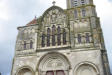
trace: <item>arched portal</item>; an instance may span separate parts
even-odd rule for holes
[[[19,70],[16,75],[34,75],[34,72],[28,68],[23,68]]]
[[[99,75],[99,72],[97,68],[94,64],[90,63],[85,62],[87,63],[82,63],[77,66],[75,71],[75,75]]]
[[[47,53],[45,56],[44,55],[40,61],[39,65],[38,66],[39,75],[68,75],[68,73],[70,66],[69,62],[65,56],[60,53],[54,52],[50,53]]]

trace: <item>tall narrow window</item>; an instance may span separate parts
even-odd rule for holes
[[[30,49],[34,48],[33,47],[33,41],[31,39],[30,44]]]
[[[49,27],[47,30],[47,46],[50,46],[50,33],[51,31]]]
[[[78,14],[76,9],[74,12],[75,19],[76,18],[78,18]]]
[[[78,34],[78,43],[81,43],[82,42],[81,38],[81,34]]]
[[[81,0],[81,4],[84,5],[85,5],[85,0]]]
[[[52,30],[52,46],[55,46],[56,42],[55,39],[55,35],[56,29],[55,25],[53,25]]]
[[[66,42],[66,32],[64,28],[63,30],[63,43],[65,46]]]
[[[26,50],[26,45],[27,45],[25,40],[24,43],[24,50]]]
[[[42,47],[45,47],[45,34],[42,34],[42,38],[41,43]]]
[[[84,7],[82,10],[82,17],[85,17],[86,15],[86,11]]]
[[[86,33],[86,43],[90,43],[89,33]]]
[[[61,29],[58,25],[57,32],[57,44],[60,45],[61,45]]]

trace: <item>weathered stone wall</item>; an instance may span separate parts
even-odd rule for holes
[[[46,52],[40,52],[36,54],[38,55],[34,56],[29,56],[21,57],[17,57],[14,59],[15,61],[13,65],[14,66],[13,69],[13,74],[11,75],[15,75],[21,67],[22,70],[22,68],[27,67],[31,68],[33,71],[34,73],[35,71],[35,75],[39,75],[38,74],[44,72],[42,71],[43,72],[40,71],[40,67],[39,67],[41,63],[42,63],[44,62],[40,62],[44,59],[45,61],[44,57],[46,57],[46,55],[53,54],[53,55],[57,55],[59,52],[59,55],[63,55],[62,56],[64,55],[66,60],[67,60],[67,63],[70,63],[69,66],[68,70],[67,68],[69,75],[77,74],[76,73],[78,72],[74,72],[81,66],[79,65],[86,65],[90,66],[89,65],[94,68],[96,73],[99,73],[99,75],[104,75],[104,73],[102,63],[101,53],[100,50],[92,50],[88,51],[90,50],[79,51],[75,51],[75,50],[71,52],[68,48],[68,50],[62,50],[54,52],[50,51],[52,52],[48,52],[44,51]],[[50,59],[48,58],[47,60],[46,58],[46,61]],[[60,56],[56,56],[54,57],[58,57]],[[53,66],[54,70],[55,70],[55,69]],[[65,67],[67,66],[66,64]]]

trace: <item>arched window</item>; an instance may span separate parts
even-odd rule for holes
[[[24,41],[24,50],[26,50],[26,41]]]
[[[82,8],[82,17],[85,17],[86,16],[86,12],[85,8]]]
[[[57,44],[60,45],[61,45],[61,29],[58,25],[57,32]]]
[[[89,33],[86,33],[86,43],[90,43]]]
[[[66,32],[64,28],[63,30],[63,43],[65,46],[66,42]]]
[[[42,34],[42,38],[41,43],[42,47],[45,47],[45,34]]]
[[[33,47],[33,41],[31,39],[30,44],[30,49],[34,48]]]
[[[56,42],[55,39],[55,35],[56,29],[55,25],[53,25],[52,30],[52,46],[55,46]]]
[[[47,46],[50,46],[50,33],[51,31],[49,27],[47,30]]]
[[[78,34],[78,43],[81,43],[82,42],[81,38],[81,34]]]

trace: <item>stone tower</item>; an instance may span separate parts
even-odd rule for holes
[[[67,9],[63,9],[57,6],[55,6],[55,2],[53,2],[53,6],[52,6],[45,11],[42,16],[39,17],[34,19],[25,26],[19,27],[18,28],[18,34],[16,43],[15,54],[13,62],[12,70],[11,75],[110,75],[109,65],[107,56],[107,52],[105,48],[103,36],[99,18],[98,18],[96,13],[95,6],[93,3],[93,0],[67,0]]]

